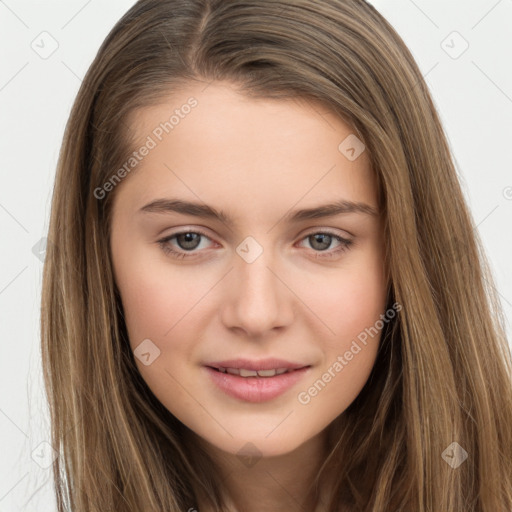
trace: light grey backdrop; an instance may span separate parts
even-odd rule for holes
[[[0,512],[55,511],[51,482],[52,449],[48,444],[48,416],[42,388],[39,341],[39,306],[44,245],[39,243],[47,231],[50,201],[56,163],[66,120],[81,80],[101,43],[113,25],[134,2],[130,0],[82,0],[40,1],[0,0],[0,140],[2,146],[0,168],[0,231],[2,242],[0,265],[0,433]],[[512,34],[512,0],[373,0],[374,4],[399,32],[416,58],[432,93],[446,130],[469,205],[490,259],[508,322],[509,339],[512,314],[511,232],[512,208]]]

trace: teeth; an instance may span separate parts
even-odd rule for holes
[[[239,371],[239,375],[242,377],[254,377],[258,375],[258,372],[256,371],[248,370],[244,369],[240,369]]]
[[[257,371],[257,374],[261,377],[272,377],[276,375],[276,371],[275,369],[271,369],[269,370],[261,370]]]
[[[256,371],[252,370],[231,368],[225,368],[222,367],[218,368],[220,372],[234,375],[238,375],[242,377],[272,377],[276,375],[280,375],[293,370],[289,370],[285,368],[274,369],[266,370],[260,370]]]

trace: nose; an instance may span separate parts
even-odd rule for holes
[[[282,328],[292,323],[294,315],[293,308],[294,297],[293,293],[287,285],[285,277],[275,261],[271,256],[270,251],[264,251],[258,258],[250,263],[236,255],[234,262],[234,268],[229,274],[225,290],[225,294],[221,311],[221,318],[224,325],[231,330],[242,330],[247,337],[258,337],[278,328]]]

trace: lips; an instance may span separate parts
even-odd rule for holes
[[[207,363],[205,366],[218,369],[222,368],[240,369],[255,371],[262,370],[276,370],[281,369],[290,370],[294,370],[310,366],[307,364],[303,364],[276,358],[271,358],[260,360],[253,360],[238,358],[239,359],[234,359]]]
[[[277,359],[270,359],[258,361],[240,360],[221,361],[207,364],[204,368],[212,382],[225,394],[233,398],[247,402],[257,403],[271,400],[283,394],[294,386],[307,374],[311,372],[311,366],[299,364]],[[284,372],[279,374],[275,371],[274,377],[268,372],[284,368]],[[259,371],[266,372],[268,376],[260,375],[252,375]]]
[[[227,373],[233,375],[238,375],[242,377],[264,377],[262,378],[273,377],[287,372],[296,371],[292,369],[283,368],[263,370],[251,370],[243,368],[233,368],[229,367],[227,368],[221,367],[217,370],[222,373]]]

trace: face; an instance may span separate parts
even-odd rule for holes
[[[121,296],[130,343],[140,373],[156,397],[175,416],[201,438],[220,450],[234,454],[250,441],[263,456],[286,454],[318,435],[353,402],[365,384],[376,359],[380,334],[367,335],[385,312],[386,290],[382,225],[377,209],[377,190],[367,154],[350,127],[319,104],[302,100],[249,99],[223,81],[205,85],[193,85],[153,107],[139,110],[129,119],[140,141],[136,167],[115,189],[110,243],[116,282]],[[256,370],[279,370],[274,377],[271,371],[253,376]],[[338,210],[323,208],[336,203]]]

